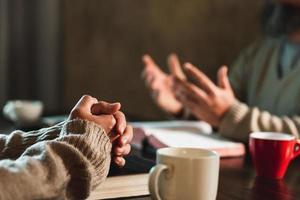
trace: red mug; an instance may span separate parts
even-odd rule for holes
[[[250,152],[257,174],[257,176],[275,179],[282,179],[291,160],[297,157],[300,153],[300,140],[295,139],[295,136],[281,133],[269,132],[255,132],[250,134],[250,138],[249,143]]]

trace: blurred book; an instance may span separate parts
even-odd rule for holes
[[[147,144],[156,149],[167,147],[179,147],[200,148],[212,150],[216,151],[221,157],[232,157],[241,156],[245,154],[245,147],[243,143],[235,142],[223,137],[216,133],[213,133],[212,129],[209,124],[199,121],[200,122],[190,121],[172,121],[168,122],[143,122],[131,123],[134,127],[134,136],[133,140],[132,145],[142,149],[141,144]]]
[[[105,199],[110,199],[132,197],[142,196],[149,195],[148,184],[148,179],[149,175],[147,174],[141,174],[137,175],[117,176],[107,178],[103,183],[92,192],[88,199],[90,200]]]

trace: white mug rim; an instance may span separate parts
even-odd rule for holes
[[[291,141],[296,139],[296,137],[292,135],[284,133],[272,132],[254,132],[250,134],[250,138],[255,139],[264,140],[281,141]]]
[[[165,147],[167,148],[162,148],[157,150],[157,155],[160,156],[172,158],[183,159],[195,160],[210,159],[214,159],[219,157],[219,154],[212,150],[205,149],[199,148],[195,148],[177,147]],[[177,151],[179,150],[196,151],[202,154],[203,155],[195,156],[190,156],[190,154],[189,153],[184,155],[182,154],[177,154],[175,155],[170,152],[171,151]]]

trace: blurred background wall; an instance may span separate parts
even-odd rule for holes
[[[8,24],[7,19],[7,2],[2,0],[1,2],[0,0],[0,105],[2,106],[6,99],[6,89],[7,79],[6,75],[7,63],[7,39],[8,41],[7,28]]]
[[[154,105],[140,77],[143,67],[141,60],[143,54],[148,53],[152,55],[160,66],[167,71],[166,64],[166,56],[172,52],[177,52],[182,62],[189,61],[198,66],[212,78],[215,79],[216,71],[221,64],[230,64],[238,56],[238,52],[259,36],[259,18],[261,8],[264,1],[258,0],[228,0],[224,1],[214,0],[113,0],[0,0],[0,106],[8,99],[40,99],[45,102],[48,113],[68,111],[82,94],[90,94],[104,100],[122,102],[123,110],[129,114],[144,119],[162,119],[166,116]]]
[[[176,52],[182,61],[190,61],[197,65],[211,77],[215,79],[216,71],[221,64],[230,64],[237,56],[240,50],[257,38],[259,31],[259,19],[260,11],[263,1],[259,0],[246,0],[242,1],[232,0],[188,0],[126,0],[112,0],[108,1],[100,0],[85,1],[81,0],[65,0],[64,17],[64,51],[65,57],[64,102],[66,107],[73,104],[82,93],[89,93],[106,100],[122,102],[124,110],[130,114],[148,119],[160,119],[165,117],[152,102],[140,78],[142,69],[141,56],[145,53],[150,53],[156,60],[158,64],[166,69],[166,56],[172,52]]]
[[[45,103],[47,111],[62,109],[61,103],[63,98],[62,93],[62,70],[63,56],[62,58],[63,44],[62,40],[63,34],[63,26],[62,28],[63,17],[62,13],[63,5],[62,1],[58,0],[0,0],[0,104],[2,107],[6,100],[13,99],[36,99],[41,100]]]

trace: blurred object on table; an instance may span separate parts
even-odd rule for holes
[[[8,101],[5,105],[3,109],[3,114],[6,118],[10,120],[19,126],[31,126],[39,122],[41,116],[43,111],[43,106],[44,108],[43,102],[35,100],[11,100],[13,101]]]

